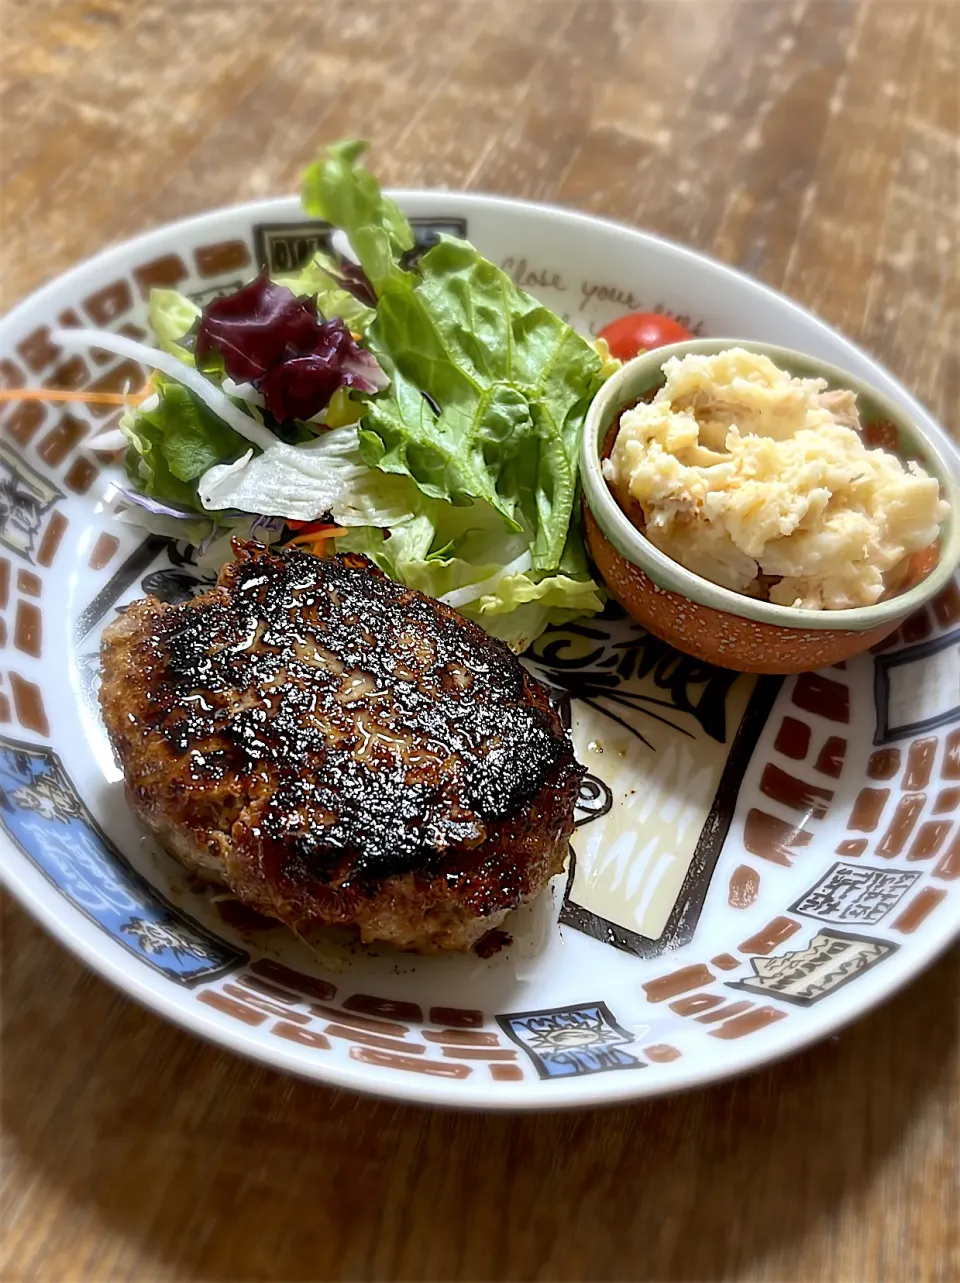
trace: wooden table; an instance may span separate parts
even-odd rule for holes
[[[626,220],[707,250],[793,295],[874,351],[956,431],[960,431],[960,223],[958,209],[960,7],[955,3],[745,0],[351,0],[3,0],[3,307],[105,243],[211,206],[291,190],[319,143],[349,133],[374,139],[376,168],[394,184],[482,188],[568,204]],[[3,911],[3,1280],[622,1279],[667,1280],[952,1280],[960,1278],[960,952],[954,950],[910,989],[833,1041],[744,1081],[626,1110],[518,1118],[456,1116],[352,1098],[252,1067],[160,1022],[94,978],[6,900]]]

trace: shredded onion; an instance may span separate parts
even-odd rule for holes
[[[246,439],[265,450],[278,441],[272,433],[236,407],[224,392],[195,369],[185,365],[172,355],[109,331],[81,328],[53,330],[50,337],[52,343],[66,347],[100,348],[140,362],[146,366],[157,370],[185,386],[207,405],[210,410]]]
[[[237,383],[229,377],[224,377],[222,384],[222,389],[226,394],[261,408],[265,407],[266,403],[262,393],[254,387],[251,382]]]
[[[162,502],[144,494],[119,484],[113,483],[115,491],[130,505],[156,515],[190,519],[202,519],[202,515],[197,513]]]
[[[525,573],[532,567],[532,555],[528,550],[509,563],[496,573],[485,580],[456,589],[440,597],[438,601],[457,609],[495,590],[502,580],[512,575]]]
[[[345,231],[341,229],[336,229],[333,233],[331,239],[331,246],[334,251],[353,264],[358,265],[360,260],[353,247]]]
[[[111,453],[124,448],[127,444],[127,439],[122,431],[118,427],[101,431],[87,442],[87,448],[96,452],[106,452]]]

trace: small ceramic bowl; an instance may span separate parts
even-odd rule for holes
[[[646,353],[626,364],[607,381],[595,399],[587,416],[581,452],[585,528],[589,550],[610,591],[625,609],[649,631],[683,652],[716,665],[747,672],[783,674],[813,670],[840,662],[882,641],[907,617],[947,586],[960,559],[960,489],[946,460],[896,404],[858,378],[838,368],[790,349],[733,339],[705,339],[680,343]],[[764,355],[795,376],[825,378],[831,388],[848,388],[856,392],[866,440],[918,461],[939,480],[943,496],[952,509],[941,528],[939,557],[917,558],[911,585],[896,595],[868,607],[830,611],[799,610],[748,597],[703,579],[657,549],[625,516],[602,475],[601,459],[612,447],[615,425],[622,410],[651,392],[663,379],[661,369],[667,358],[694,353],[712,355],[735,346]]]

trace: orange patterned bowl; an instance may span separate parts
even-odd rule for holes
[[[591,555],[613,596],[646,629],[681,651],[713,664],[746,672],[783,674],[815,670],[857,655],[887,637],[904,619],[938,594],[949,582],[960,559],[959,489],[949,463],[894,402],[857,378],[833,366],[789,349],[732,339],[688,341],[644,354],[623,366],[607,381],[593,402],[587,418],[581,452],[586,538]],[[851,388],[857,395],[865,432],[875,427],[877,442],[921,463],[937,480],[952,509],[941,528],[939,546],[915,557],[907,588],[868,607],[830,611],[814,611],[785,607],[739,594],[696,575],[652,545],[623,512],[602,476],[601,461],[612,445],[620,412],[654,389],[662,381],[661,366],[670,357],[694,353],[713,355],[734,345],[765,355],[796,376],[825,378],[831,388]]]

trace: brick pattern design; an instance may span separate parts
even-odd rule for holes
[[[897,934],[910,934],[938,907],[945,895],[942,885],[960,877],[960,831],[956,823],[960,801],[960,789],[951,783],[960,778],[960,729],[947,726],[871,752],[866,774],[879,784],[861,788],[847,819],[847,830],[870,834],[866,839],[846,839],[837,846],[837,854],[847,858],[904,863],[907,867],[921,867],[931,881],[922,883],[890,926]],[[960,586],[954,581],[926,608],[917,613],[883,644],[882,650],[926,640],[936,632],[955,630],[960,620]]]
[[[960,763],[960,728],[918,735],[906,742],[873,749],[861,768],[868,779],[844,814],[836,812],[837,781],[859,764],[848,759],[851,700],[845,664],[826,672],[799,676],[781,699],[772,731],[772,752],[758,775],[763,804],[749,808],[744,821],[743,847],[756,863],[731,866],[727,899],[732,908],[750,907],[757,901],[763,863],[790,869],[823,846],[817,832],[825,822],[842,821],[850,834],[835,843],[835,855],[843,860],[894,865],[890,874],[865,875],[860,879],[876,898],[876,887],[899,877],[907,891],[883,928],[896,938],[915,933],[946,899],[945,885],[960,879],[960,829],[955,822],[960,805]],[[742,997],[732,1002],[724,989],[752,956],[778,958],[790,953],[805,924],[792,916],[778,915],[750,937],[706,963],[691,963],[653,978],[642,986],[651,1005],[665,1004],[674,1014],[710,1027],[711,1036],[723,1039],[745,1037],[789,1016],[794,1009]],[[913,618],[885,648],[922,639],[960,622],[960,587],[953,583],[919,619]],[[915,883],[916,873],[895,874],[896,864],[927,874]],[[873,900],[859,908],[860,920],[869,922]]]
[[[108,407],[33,401],[0,403],[0,437],[14,447],[24,467],[38,473],[69,496],[91,495],[100,475],[100,466],[84,445],[91,436],[120,417]],[[43,661],[46,635],[43,578],[66,550],[71,551],[69,506],[61,499],[42,512],[31,561],[35,569],[19,563],[13,576],[10,555],[0,556],[0,646],[18,653],[9,662]],[[15,352],[0,363],[0,383],[7,387],[37,385],[48,389],[118,391],[141,388],[145,374],[140,366],[107,353],[69,354],[51,341],[51,324],[35,328],[15,344]],[[146,338],[146,332],[132,322],[137,305],[133,281],[118,277],[59,314],[54,324],[66,326],[96,325]],[[26,730],[46,737],[51,730],[41,683],[28,673],[11,670],[0,674],[0,722],[14,722]],[[86,564],[90,571],[105,575],[121,544],[116,535],[103,530],[92,546]],[[154,264],[141,269],[148,279]]]
[[[334,984],[263,958],[243,970],[197,991],[197,1001],[245,1025],[266,1028],[272,1035],[316,1050],[330,1052],[337,1043],[345,1044],[352,1059],[398,1072],[461,1079],[485,1070],[493,1082],[521,1081],[526,1074],[516,1049],[505,1043],[495,1025],[477,1029],[483,1013],[465,1009],[433,1007],[425,1014],[416,1003],[386,999],[360,993],[348,995],[338,1006]],[[660,1048],[661,1060],[673,1059],[665,1053],[674,1049]]]
[[[745,819],[744,844],[746,851],[764,861],[790,868],[813,840],[819,823],[831,815],[836,789],[831,783],[843,773],[848,741],[839,726],[850,721],[850,693],[844,669],[834,668],[828,674],[803,674],[793,679],[789,695],[789,710],[779,715],[771,759],[763,768],[759,785],[765,804],[750,809]]]
[[[729,1002],[729,996],[723,989],[708,993],[705,988],[719,982],[716,975],[704,964],[696,964],[666,973],[643,985],[649,1002],[653,1004],[665,1002],[675,1014],[709,1026],[708,1032],[711,1037],[726,1041],[742,1038],[786,1017],[789,1012],[745,999]],[[661,1048],[645,1048],[646,1053],[654,1062],[659,1058],[650,1052]]]

